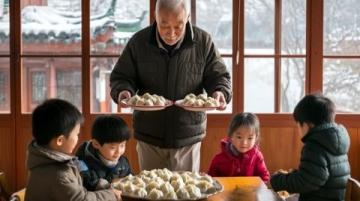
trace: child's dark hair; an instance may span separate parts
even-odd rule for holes
[[[315,125],[320,125],[320,124],[333,122],[335,118],[335,104],[328,98],[319,93],[315,93],[317,94],[311,94],[307,95],[303,98],[300,101],[296,106],[293,113],[293,118],[294,116],[295,121],[300,123],[300,125],[303,125],[303,123],[311,123]]]
[[[32,133],[34,138],[39,145],[48,145],[52,139],[57,137],[63,135],[67,138],[76,125],[83,122],[83,117],[79,110],[72,104],[64,100],[58,99],[50,99],[45,101],[41,104],[36,107],[32,114]]]
[[[260,128],[259,121],[256,115],[252,113],[248,113],[244,112],[246,113],[241,113],[237,114],[233,117],[229,127],[228,134],[229,137],[231,137],[234,132],[240,127],[242,126],[252,128],[255,130],[256,136],[258,139],[260,136]]]
[[[100,143],[101,147],[104,143],[108,143],[121,142],[127,140],[129,140],[130,136],[130,132],[128,127],[126,123],[121,117],[114,115],[107,115],[103,116],[100,116],[96,118],[93,124],[92,129],[92,138],[96,140]]]

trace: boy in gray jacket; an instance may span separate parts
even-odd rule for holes
[[[270,180],[272,188],[276,191],[285,190],[291,193],[300,193],[299,201],[343,201],[345,194],[346,184],[350,174],[350,168],[347,154],[349,149],[350,144],[349,135],[344,127],[335,123],[335,104],[329,99],[320,94],[311,94],[304,97],[296,106],[293,114],[294,118],[297,123],[300,133],[305,136],[302,138],[303,146],[301,154],[300,164],[298,169],[289,173],[283,173],[279,172],[274,174]]]
[[[78,137],[80,128],[83,118],[77,108],[70,103],[66,101],[58,99],[52,99],[46,101],[38,106],[34,111],[32,117],[32,131],[34,139],[28,146],[27,161],[27,167],[29,171],[29,180],[26,188],[25,201],[114,201],[121,200],[121,191],[110,189],[92,192],[88,191],[83,187],[81,177],[77,165],[77,160],[72,153],[78,141]]]

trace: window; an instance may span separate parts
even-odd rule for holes
[[[305,62],[306,52],[305,48],[306,40],[306,0],[285,1],[263,0],[246,0],[244,6],[245,10],[244,25],[244,97],[244,111],[260,113],[291,112],[296,104],[305,93]],[[277,5],[280,1],[282,5]]]
[[[196,3],[195,10],[192,8],[196,14],[196,19],[195,24],[206,31],[212,36],[214,44],[219,51],[225,63],[227,68],[231,74],[232,78],[232,68],[233,70],[232,58],[234,55],[232,54],[233,46],[233,39],[232,34],[233,26],[232,28],[233,16],[233,4],[231,0],[216,0],[212,1],[204,0],[197,0]],[[232,102],[230,102],[227,107],[225,111],[212,111],[208,113],[232,113]]]
[[[360,6],[360,2],[355,0],[350,0],[342,2],[332,0],[324,1],[324,24],[323,49],[324,53],[323,66],[323,92],[334,100],[337,106],[337,110],[344,113],[355,112],[360,113],[360,81],[359,76],[360,72],[360,68],[359,64],[360,60],[360,17],[359,12]]]
[[[9,34],[10,30],[9,23],[9,1],[7,0],[0,0],[0,113],[10,113],[10,62],[9,57],[10,57]]]
[[[90,25],[91,47],[91,73],[92,79],[91,108],[92,112],[118,112],[117,105],[112,100],[110,96],[110,91],[109,82],[110,74],[119,56],[122,52],[128,41],[133,34],[143,28],[149,25],[149,0],[144,0],[91,0],[90,3]],[[126,113],[130,113],[131,111],[122,109],[121,112]]]

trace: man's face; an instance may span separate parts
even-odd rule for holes
[[[159,9],[159,10],[156,16],[157,25],[157,29],[161,38],[166,44],[171,46],[176,44],[183,36],[185,34],[186,24],[189,18],[186,14],[185,10],[180,6],[181,7],[179,7],[173,11],[168,11],[165,9]]]

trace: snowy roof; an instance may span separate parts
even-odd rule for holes
[[[72,43],[81,41],[81,16],[78,12],[70,13],[59,12],[58,10],[48,6],[27,6],[22,11],[22,38],[25,43],[46,43],[53,42],[69,44]],[[99,35],[104,34],[109,28],[113,28],[114,31],[113,38],[107,42],[118,44],[125,44],[127,41],[133,34],[135,30],[127,28],[124,32],[119,29],[119,25],[129,27],[138,25],[142,19],[136,18],[129,20],[118,22],[120,21],[115,21],[114,16],[107,13],[103,13],[100,15],[91,16],[90,33],[91,37],[95,39]],[[0,42],[4,41],[9,39],[9,19],[3,16],[0,20]]]

